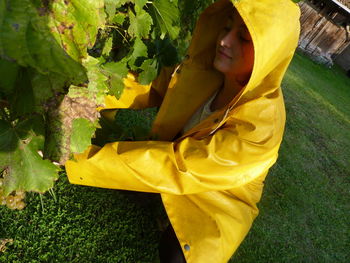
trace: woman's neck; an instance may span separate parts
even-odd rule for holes
[[[240,92],[244,85],[240,84],[236,79],[236,77],[231,76],[225,76],[223,85],[222,87],[217,94],[215,98],[211,104],[210,109],[213,111],[217,110],[225,106],[230,103],[235,96]]]

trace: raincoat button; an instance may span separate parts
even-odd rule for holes
[[[185,250],[188,251],[190,250],[190,246],[187,244],[185,244],[184,247]]]
[[[185,57],[185,61],[186,60],[190,58],[191,57],[187,54]]]

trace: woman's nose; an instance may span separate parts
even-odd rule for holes
[[[228,47],[232,47],[234,44],[234,36],[235,34],[233,29],[232,29],[226,33],[223,37],[220,42],[221,46]]]

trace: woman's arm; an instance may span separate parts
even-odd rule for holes
[[[212,135],[202,139],[196,139],[192,137],[187,137],[178,142],[156,141],[124,142],[115,142],[106,145],[102,148],[92,147],[82,154],[76,156],[76,160],[66,162],[67,175],[71,183],[98,187],[129,190],[173,194],[190,194],[207,191],[231,189],[249,182],[268,170],[276,160],[283,129],[275,130],[274,116],[268,115],[265,117],[259,117],[250,122],[243,119],[231,118],[224,127],[218,130]],[[246,106],[241,111],[246,112]]]

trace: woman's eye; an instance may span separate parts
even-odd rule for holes
[[[239,33],[239,39],[244,42],[251,42],[252,40],[250,35],[248,34],[241,33],[240,35]]]
[[[244,42],[248,42],[251,41],[242,36],[240,36],[239,39]]]

